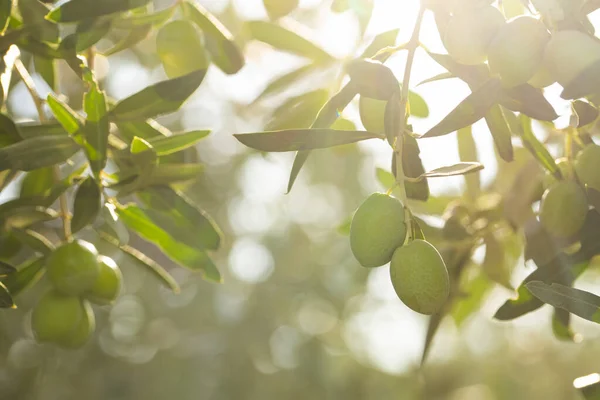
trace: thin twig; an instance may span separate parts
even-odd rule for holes
[[[38,113],[38,116],[41,123],[47,122],[47,118],[45,114],[44,107],[45,100],[42,98],[37,90],[35,83],[33,79],[20,59],[15,60],[15,67],[33,100]],[[59,198],[59,202],[63,224],[64,235],[66,240],[71,240],[72,234],[70,224],[70,217],[66,195],[63,193]],[[60,182],[60,171],[58,166],[53,166],[53,175],[55,183]]]
[[[396,179],[398,183],[402,188],[401,192],[402,196],[401,200],[406,205],[407,200],[404,182],[405,179],[402,162],[403,142],[407,119],[406,114],[409,92],[410,78],[416,50],[419,45],[419,38],[421,25],[425,11],[425,6],[421,4],[410,41],[404,46],[408,51],[402,84],[402,88],[399,101],[399,109],[400,113],[399,124],[395,145],[396,169]]]

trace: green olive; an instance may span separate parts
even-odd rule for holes
[[[95,330],[95,317],[91,306],[89,302],[84,300],[81,302],[83,309],[82,318],[71,332],[61,337],[55,341],[59,346],[70,349],[75,349],[80,348],[88,341]]]
[[[484,63],[487,58],[488,48],[497,31],[505,24],[505,19],[501,12],[495,7],[488,5],[483,7],[462,9],[451,17],[444,31],[443,40],[445,46],[451,56],[458,62],[462,64],[473,65]]]
[[[395,250],[403,244],[406,236],[405,212],[403,204],[398,200],[385,194],[379,193],[374,193],[365,200],[356,211],[351,223],[350,242],[352,252],[361,265],[368,268],[377,267],[385,264],[390,261]]]
[[[489,47],[488,60],[491,71],[499,75],[505,86],[511,87],[523,84],[534,77],[536,73],[543,64],[545,47],[551,37],[544,24],[538,19],[527,16],[520,16],[510,21],[499,29]]]
[[[597,191],[600,191],[600,146],[593,144],[585,147],[577,156],[575,162],[575,169],[577,176],[581,183]]]
[[[91,243],[80,240],[76,240],[62,245],[53,251],[48,257],[46,261],[46,266],[49,278],[53,285],[58,291],[68,295],[81,295],[92,287],[98,277],[100,270],[99,264],[97,260],[98,255],[96,249]]]
[[[572,30],[555,31],[546,47],[544,55],[544,62],[547,68],[550,72],[554,80],[564,87],[569,84],[586,69],[595,63],[600,60],[600,43],[598,39],[580,31]]]
[[[562,175],[565,180],[573,180],[573,174],[571,166],[567,158],[566,157],[562,157],[554,161],[561,172]],[[544,190],[548,188],[558,181],[554,176],[554,175],[547,172],[544,176],[542,183]]]
[[[426,241],[417,239],[399,248],[394,252],[390,267],[391,281],[396,292],[401,301],[414,311],[428,315],[433,314],[441,310],[449,295],[450,286],[448,272],[444,261],[435,247]]]
[[[122,274],[118,266],[111,258],[104,256],[99,256],[98,259],[100,270],[98,277],[91,288],[85,293],[85,297],[89,300],[97,304],[110,304],[117,298],[120,292],[122,284]]]
[[[585,221],[588,210],[588,204],[585,191],[576,183],[571,181],[560,181],[549,187],[545,192],[542,198],[539,219],[548,232],[558,237],[569,237],[577,233],[582,227]]]
[[[83,303],[78,297],[65,295],[60,293],[55,290],[50,290],[43,295],[33,309],[31,318],[32,330],[36,339],[40,342],[57,342],[74,333],[84,317],[85,309]]]

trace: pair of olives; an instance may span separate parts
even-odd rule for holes
[[[37,341],[54,343],[67,348],[78,348],[85,344],[95,329],[95,318],[90,302],[102,305],[111,304],[117,297],[121,288],[122,274],[115,262],[109,257],[99,255],[95,247],[90,243],[80,240],[76,240],[64,244],[54,250],[48,257],[46,261],[46,270],[50,281],[53,287],[41,297],[32,312],[32,329]]]
[[[542,198],[539,216],[541,224],[554,236],[568,238],[578,233],[584,225],[589,207],[585,187],[593,190],[600,191],[600,146],[593,144],[585,147],[577,156],[573,165],[574,172],[566,159],[558,160],[556,164],[560,169],[564,179],[559,181],[548,175],[544,180],[544,185],[546,189]]]
[[[455,12],[443,30],[442,38],[447,51],[457,62],[468,65],[483,64],[487,58],[491,72],[500,76],[505,86],[510,87],[528,83],[535,87],[542,88],[557,82],[565,86],[590,66],[600,59],[600,42],[595,38],[583,32],[575,30],[561,30],[551,34],[541,20],[530,16],[519,16],[507,22],[500,10],[490,4],[477,7],[465,8]]]
[[[429,315],[440,311],[446,301],[449,294],[449,278],[446,266],[441,256],[434,246],[425,240],[417,239],[405,243],[407,228],[404,205],[398,200],[385,194],[374,193],[365,200],[356,211],[351,224],[350,239],[351,250],[361,265],[368,268],[378,267],[390,262],[390,273],[393,286],[398,296],[408,307],[417,312]]]

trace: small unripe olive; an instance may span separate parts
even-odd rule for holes
[[[395,250],[403,244],[406,234],[405,213],[403,204],[398,200],[385,194],[379,193],[374,193],[365,200],[358,208],[352,220],[350,235],[350,243],[352,252],[361,265],[369,268],[381,266],[389,262]]]
[[[573,180],[573,174],[572,169],[568,160],[565,156],[555,160],[555,162],[561,172],[562,175],[565,180]],[[544,190],[547,189],[555,183],[558,182],[554,175],[546,172],[542,182]]]
[[[401,301],[414,311],[428,315],[433,314],[441,310],[449,295],[450,286],[448,272],[444,261],[435,247],[426,241],[417,239],[396,250],[391,261],[390,269],[391,281],[396,292]]]
[[[581,183],[597,191],[600,191],[600,146],[593,144],[585,147],[577,156],[575,162],[575,169],[577,176]]]
[[[61,337],[54,342],[60,346],[69,349],[76,349],[82,347],[91,337],[95,329],[95,317],[90,303],[85,300],[82,300],[83,311],[81,319],[72,332]]]
[[[82,302],[78,297],[65,295],[60,293],[55,290],[50,290],[43,295],[33,309],[31,319],[32,330],[37,341],[42,342],[57,342],[68,336],[74,332],[80,323],[85,312],[84,306]]]
[[[497,32],[489,47],[488,59],[490,68],[492,72],[500,75],[505,86],[510,87],[524,84],[534,76],[543,63],[545,46],[550,39],[550,34],[542,22],[535,18],[527,16],[520,16],[503,25]]]
[[[544,55],[544,63],[554,79],[564,87],[570,83],[587,68],[596,62],[600,60],[600,42],[595,38],[585,33],[575,30],[565,30],[554,32],[546,47]]]
[[[485,62],[489,45],[499,28],[505,24],[505,19],[501,12],[496,8],[488,4],[487,6],[475,8],[467,8],[457,12],[451,17],[444,31],[443,40],[445,46],[451,56],[458,62],[462,64],[473,65]]]
[[[99,268],[99,275],[91,288],[85,293],[85,297],[89,300],[97,304],[109,304],[115,301],[120,292],[122,283],[122,275],[121,271],[115,262],[111,258],[104,256],[98,256]]]
[[[91,243],[80,240],[76,240],[62,245],[54,250],[48,257],[46,261],[46,266],[49,278],[53,285],[58,291],[68,295],[80,295],[89,289],[95,282],[99,274],[99,265],[97,259],[98,254],[95,247]]]
[[[558,237],[569,237],[577,233],[582,227],[585,221],[588,210],[588,204],[585,191],[576,183],[571,181],[560,181],[549,187],[545,192],[542,198],[539,219],[548,232]]]

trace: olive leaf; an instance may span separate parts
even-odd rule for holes
[[[501,106],[499,105],[493,105],[485,116],[485,120],[493,138],[498,153],[503,160],[508,162],[512,161],[514,157],[513,153],[512,134],[509,126],[507,122]]]
[[[378,134],[365,131],[346,131],[331,129],[290,129],[288,130],[255,133],[239,134],[234,135],[240,142],[247,146],[257,150],[269,152],[301,151],[319,149],[337,146],[356,142],[369,139],[382,139],[383,135]]]
[[[147,4],[151,0],[106,0],[99,2],[95,0],[70,0],[53,9],[46,17],[49,21],[58,22],[75,22],[84,20],[89,18],[93,18],[125,11],[141,7]]]
[[[29,171],[62,163],[72,157],[80,148],[76,142],[71,138],[67,136],[41,136],[27,139],[0,149],[0,171],[9,170]]]
[[[531,281],[526,284],[527,289],[536,297],[542,301],[555,307],[565,310],[582,318],[596,323],[600,323],[600,297],[592,293],[563,285],[555,283],[550,284],[540,281]]]
[[[86,226],[94,222],[100,211],[102,206],[102,195],[99,185],[94,178],[88,177],[80,184],[75,194],[73,206],[73,216],[71,222],[71,229],[74,234]]]
[[[2,282],[12,296],[15,297],[25,290],[31,287],[41,279],[45,272],[45,257],[37,257],[24,262],[21,266],[18,267],[16,272],[8,276]]]
[[[481,170],[485,167],[483,165],[477,162],[462,162],[453,165],[437,168],[428,172],[421,174],[419,178],[447,177],[452,176],[459,175],[463,175]]]
[[[539,161],[541,165],[558,179],[562,179],[562,174],[554,159],[546,148],[536,137],[533,132],[530,118],[522,114],[520,116],[520,130],[519,132],[525,146],[535,158]]]

